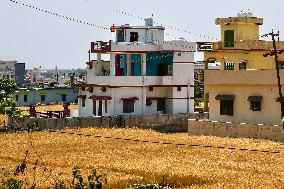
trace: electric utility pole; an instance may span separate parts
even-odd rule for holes
[[[272,29],[272,32],[264,35],[261,37],[267,37],[271,36],[272,37],[273,45],[273,51],[269,52],[270,53],[266,53],[262,56],[266,57],[270,56],[274,56],[275,60],[277,75],[278,86],[278,90],[279,100],[281,104],[281,117],[283,129],[284,131],[284,124],[283,120],[284,114],[284,103],[283,99],[281,83],[280,76],[280,65],[282,69],[282,65],[279,64],[279,59],[278,54],[280,54],[284,51],[282,50],[277,50],[275,37],[278,37],[278,42],[279,40],[279,30],[276,34]]]

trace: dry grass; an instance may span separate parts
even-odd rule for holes
[[[36,111],[39,112],[54,111],[62,111],[64,110],[63,105],[38,105],[40,106],[36,106]],[[26,106],[22,107],[18,107],[18,109],[22,110],[24,115],[28,115],[29,114],[29,110],[30,108]],[[70,104],[69,109],[73,110],[74,109],[78,109],[78,106],[76,105],[71,105]]]
[[[8,116],[6,115],[0,114],[0,127],[6,126],[6,125],[8,121]],[[4,123],[5,120],[5,125]]]
[[[28,159],[31,164],[37,160],[36,152],[31,147],[28,136],[32,137],[34,145],[48,167],[53,169],[53,174],[63,172],[66,179],[69,175],[74,164],[81,167],[86,174],[91,166],[96,166],[100,172],[108,173],[109,181],[107,188],[122,188],[132,183],[140,183],[146,180],[151,181],[160,180],[164,175],[170,184],[178,188],[284,188],[284,155],[271,154],[267,153],[234,151],[222,149],[214,149],[194,148],[179,146],[153,144],[107,139],[91,138],[55,133],[40,132],[29,134],[28,133],[0,135],[0,142],[2,145],[0,149],[0,166],[12,170],[21,160],[27,148],[30,152]],[[195,137],[184,134],[163,134],[149,131],[134,129],[81,129],[79,130],[68,130],[78,133],[83,133],[139,139],[145,139],[159,141],[170,141],[186,143],[217,145],[230,146],[239,148],[244,147],[252,149],[264,149],[284,151],[284,146],[278,143],[268,141],[247,139],[234,139],[211,137]],[[36,174],[43,175],[40,171]]]

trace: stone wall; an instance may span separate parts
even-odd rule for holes
[[[19,117],[13,117],[9,118],[8,125],[14,125],[17,123],[21,127],[26,128],[30,125],[36,124],[39,130],[58,130],[66,128],[133,128],[150,129],[155,130],[161,132],[187,132],[188,119],[208,119],[208,113],[194,113],[192,114],[163,115],[139,116],[122,116],[100,117],[74,118],[62,118],[58,119],[54,118],[41,118]]]
[[[221,122],[202,120],[189,119],[188,122],[188,131],[189,135],[202,135],[209,136],[230,137],[251,138],[264,139],[273,140],[277,141],[284,142],[284,133],[283,126],[275,125],[252,124],[240,123],[236,123],[226,122],[228,123]]]

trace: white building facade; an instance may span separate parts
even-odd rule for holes
[[[87,78],[84,83],[73,83],[73,85],[80,88],[78,99],[80,117],[99,116],[128,115],[176,114],[181,113],[190,113],[194,112],[194,52],[196,49],[196,44],[184,40],[164,41],[164,32],[165,28],[161,26],[153,26],[153,20],[150,18],[145,19],[145,26],[131,26],[127,25],[111,27],[112,32],[115,32],[116,36],[114,41],[104,42],[99,41],[91,43],[90,54],[96,54],[97,60],[87,62],[88,67]],[[102,59],[107,55],[110,59],[106,61]]]

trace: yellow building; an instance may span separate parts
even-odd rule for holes
[[[221,41],[210,43],[198,43],[198,50],[204,52],[205,64],[205,85],[206,101],[209,102],[209,119],[215,121],[224,121],[262,124],[281,124],[281,111],[280,103],[276,102],[278,97],[278,90],[276,74],[276,66],[274,57],[265,57],[262,55],[273,50],[273,45],[272,41],[259,40],[259,27],[264,23],[262,18],[253,17],[251,13],[241,13],[237,17],[219,18],[216,19],[216,25],[221,25]],[[218,63],[221,65],[220,70],[208,70],[208,63]],[[276,41],[277,49],[284,49],[284,41]],[[279,56],[280,68],[283,68],[284,58],[284,53]],[[284,81],[284,73],[281,69],[281,77]]]

